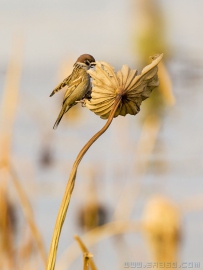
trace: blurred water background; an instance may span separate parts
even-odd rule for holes
[[[202,32],[203,18],[201,12],[203,5],[201,1],[184,0],[174,1],[143,1],[123,0],[111,1],[75,0],[47,1],[1,0],[0,23],[1,48],[0,53],[0,96],[2,102],[9,58],[18,46],[22,52],[22,72],[12,137],[11,159],[32,206],[36,223],[44,240],[48,252],[58,210],[73,162],[82,147],[106,122],[79,105],[66,115],[55,132],[52,127],[60,110],[64,92],[62,91],[50,99],[49,96],[54,87],[71,72],[72,66],[79,55],[85,53],[93,55],[95,59],[109,62],[117,71],[124,63],[140,71],[148,61],[149,55],[164,52],[164,63],[171,78],[173,94],[176,100],[175,104],[165,104],[157,111],[157,105],[153,106],[147,101],[142,104],[141,111],[137,116],[129,116],[116,118],[108,130],[89,150],[80,165],[73,195],[64,225],[59,245],[58,258],[73,241],[73,234],[83,235],[84,230],[80,227],[81,210],[93,196],[106,214],[106,221],[111,221],[117,208],[121,209],[120,219],[142,220],[144,208],[152,196],[162,196],[174,203],[181,212],[181,240],[178,258],[180,262],[203,262],[203,141],[202,103],[203,97],[202,87],[203,79],[203,37]],[[99,269],[124,269],[124,262],[137,261],[147,262],[152,261],[150,250],[142,234],[136,233],[124,237],[118,245],[115,238],[109,238],[90,248]],[[157,112],[158,122],[158,131],[150,153],[146,154],[139,146],[145,121],[149,115],[147,106],[151,106],[150,112]],[[14,188],[9,184],[9,199],[14,207],[18,231],[18,237],[14,246],[18,247],[25,221]],[[70,269],[83,269],[80,256]],[[134,202],[130,206],[129,217],[124,216],[128,208],[128,198]],[[146,32],[152,37],[152,41],[142,38],[142,34]],[[123,212],[119,203],[125,190]],[[156,44],[160,45],[160,51],[156,51]],[[140,169],[144,161],[145,167]]]

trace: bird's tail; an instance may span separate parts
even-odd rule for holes
[[[59,114],[55,123],[53,127],[54,130],[57,129],[58,126],[63,116],[70,108],[71,107],[66,108],[66,110],[64,110],[63,106]]]
[[[50,95],[50,97],[54,95],[54,94],[62,89],[65,85],[62,83],[60,84],[54,89]]]

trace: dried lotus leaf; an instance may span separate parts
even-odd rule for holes
[[[154,81],[153,79],[152,81],[148,83],[148,87],[155,87],[159,86],[159,82],[158,77],[157,75],[155,79],[154,77]]]
[[[131,106],[128,105],[128,102],[125,102],[124,104],[126,108],[126,115],[127,113],[133,115],[134,115],[134,110],[132,110]]]
[[[141,75],[137,75],[131,82],[128,87],[127,91],[125,92],[129,93],[130,91],[134,91],[134,89],[135,89],[141,85],[142,85],[144,81]]]
[[[137,96],[139,97],[134,98],[134,102],[135,102],[139,110],[140,110],[140,105],[141,107],[142,100],[141,96]]]
[[[143,80],[148,80],[155,76],[158,70],[158,67],[156,66],[146,72],[145,73],[141,73],[141,78],[142,76]]]
[[[142,92],[144,88],[147,84],[147,82],[142,82],[142,84],[139,84],[136,88],[136,86],[127,92],[127,95],[131,97],[135,96],[133,97],[135,97],[141,93],[142,93]]]
[[[102,98],[109,98],[109,97],[113,98],[117,95],[116,94],[108,93],[110,94],[99,92],[95,92],[92,94],[92,98],[96,98],[94,99],[99,98],[101,97]]]
[[[95,69],[97,73],[98,76],[97,77],[99,80],[105,84],[110,85],[114,88],[116,88],[118,87],[118,83],[117,78],[115,80],[115,74],[113,69],[108,63],[104,62],[95,62],[100,64],[96,65],[96,67]]]
[[[108,63],[104,62],[97,62],[96,66],[94,71],[89,72],[93,79],[92,84],[93,82],[92,95],[91,93],[92,98],[90,101],[86,100],[86,106],[98,115],[103,119],[107,119],[113,107],[116,97],[118,94],[122,97],[119,105],[114,115],[115,118],[119,115],[125,116],[127,114],[136,115],[140,110],[140,106],[142,101],[149,97],[153,88],[159,85],[159,82],[157,74],[158,69],[157,66],[163,55],[159,55],[154,58],[152,63],[143,69],[140,75],[137,75],[137,70],[131,70],[127,65],[123,65],[122,69],[116,73],[115,73],[113,68]]]
[[[136,102],[132,101],[129,101],[128,104],[133,112],[132,114],[135,115],[140,111],[140,109]]]
[[[88,102],[91,104],[91,103],[95,106],[107,103],[112,100],[116,100],[115,99],[111,97],[107,98],[109,99],[105,98],[92,99]]]
[[[116,117],[120,115],[120,111],[122,107],[122,103],[120,103],[119,106],[116,111],[114,115],[114,117]]]
[[[103,68],[114,83],[114,84],[116,88],[120,86],[119,85],[116,74],[115,73],[114,69],[111,65],[106,62],[100,61],[102,62],[100,62]]]
[[[111,107],[113,103],[113,100],[108,100],[108,102],[96,104],[87,104],[87,107],[95,112],[96,111],[98,111],[99,113],[100,109],[101,108],[102,108],[101,111],[104,109],[108,109],[108,107]]]
[[[112,108],[112,106],[108,106],[107,108],[105,107],[99,109],[101,110],[92,110],[94,113],[100,116],[107,114],[109,114]]]
[[[143,90],[141,97],[142,95],[142,100],[144,100],[148,98],[149,98],[150,95],[152,91],[149,87],[145,87],[144,92]]]
[[[110,98],[106,99],[107,98],[103,98],[93,99],[93,98],[89,100],[86,100],[86,105],[93,106],[97,107],[95,106],[101,106],[101,104],[103,104],[107,103],[111,100],[114,100],[114,98]]]
[[[158,70],[157,64],[159,63],[163,56],[163,54],[156,56],[155,60],[154,58],[151,59],[154,59],[152,63],[148,65],[142,70],[141,75],[138,75],[131,83],[128,87],[128,91],[129,91],[135,87],[136,87],[143,82],[142,81],[148,80],[155,76]]]
[[[114,90],[115,87],[112,82],[111,80],[107,80],[105,76],[101,76],[98,78],[94,81],[93,80],[93,84],[104,88],[104,87],[108,89],[112,89],[112,86]]]
[[[159,54],[161,55],[156,55],[152,57],[151,57],[153,61],[152,62],[152,63],[143,68],[142,73],[147,73],[149,70],[158,65],[158,64],[161,60],[163,56],[163,54]]]
[[[120,114],[121,116],[125,116],[127,113],[127,109],[125,103],[122,103],[122,108],[121,106]]]
[[[103,94],[103,95],[107,94],[105,95],[114,95],[115,97],[116,93],[114,89],[112,92],[112,89],[107,89],[103,87],[94,86],[94,92]]]
[[[100,115],[100,118],[105,120],[108,119],[109,115],[109,111],[108,113]]]
[[[99,98],[104,97],[102,98],[109,97],[109,95],[105,93],[97,92],[94,91],[94,93],[93,91],[91,95],[92,99],[93,99]]]
[[[119,84],[119,85],[123,85],[123,76],[121,71],[119,71],[117,72],[117,76]]]
[[[95,71],[91,70],[91,73],[90,70],[87,71],[91,76],[93,79],[93,84],[96,85],[106,87],[112,88],[112,87],[114,88],[115,87],[112,81],[105,71],[100,67],[98,66],[96,66]]]
[[[98,62],[101,67],[107,72],[110,77],[114,77],[115,78],[113,74],[115,73],[114,68],[115,67],[112,67],[109,63],[104,61],[99,61],[101,62]]]
[[[122,77],[123,75],[123,80],[122,84],[125,88],[126,84],[126,83],[128,79],[130,73],[130,69],[127,65],[123,65],[122,70],[121,68]]]
[[[107,119],[108,118],[113,106],[113,105],[107,109],[105,109],[105,110],[100,113],[102,114],[97,114],[103,119]],[[115,115],[114,116],[115,118]]]
[[[109,109],[104,111],[100,114],[99,114],[102,119],[108,119],[109,116],[113,106],[113,103],[112,106],[109,108],[107,108]],[[115,118],[120,114],[120,109],[121,111],[122,104],[119,104],[119,106],[116,111],[114,115],[114,119]]]
[[[138,88],[136,87],[143,86],[147,83],[147,81],[151,80],[156,73],[157,73],[158,69],[152,71],[150,70],[148,73],[139,75],[132,81],[130,86],[128,88],[127,92],[134,91],[134,90]]]
[[[137,75],[138,71],[136,70],[130,70],[130,72],[125,85],[125,88],[127,91],[130,86],[132,82]]]
[[[95,113],[105,113],[103,112],[108,110],[110,112],[114,103],[114,99],[113,101],[110,101],[106,104],[101,104],[101,105],[99,108],[98,106],[93,109]]]
[[[104,89],[104,87],[106,91],[109,91],[113,93],[116,93],[116,89],[112,88],[112,85],[111,87],[103,84],[104,83],[99,82],[99,85],[98,83],[96,84],[95,85],[93,81],[93,86],[96,87],[101,88],[99,89]]]
[[[93,92],[91,96],[92,98],[92,99],[105,98],[103,99],[113,98],[117,95],[113,94],[109,94],[98,92]]]

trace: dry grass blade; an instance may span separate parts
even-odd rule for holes
[[[116,235],[120,234],[136,232],[140,230],[141,230],[142,226],[143,225],[135,221],[130,221],[126,220],[128,221],[114,221],[98,227],[86,233],[82,236],[83,240],[89,248],[94,245],[103,240]],[[80,252],[78,251],[78,247],[77,247],[74,242],[64,253],[59,260],[56,266],[56,270],[64,270],[69,269],[74,261],[80,256]]]
[[[14,40],[10,58],[9,60],[6,74],[4,90],[2,100],[1,107],[0,124],[0,147],[1,151],[0,156],[0,168],[1,166],[3,176],[1,178],[1,187],[4,186],[5,188],[4,194],[6,199],[8,190],[7,189],[8,179],[9,181],[7,166],[4,166],[9,163],[10,156],[11,140],[13,133],[13,126],[17,104],[19,88],[20,84],[21,77],[22,67],[23,40],[18,38]],[[1,200],[1,215],[4,211],[4,216],[2,216],[4,220],[3,223],[4,223],[2,228],[5,229],[3,238],[5,238],[7,243],[4,249],[4,253],[6,252],[11,255],[3,261],[3,265],[4,266],[0,265],[0,269],[4,269],[6,263],[6,259],[8,259],[8,268],[12,269],[18,267],[15,265],[14,267],[14,259],[13,248],[14,244],[11,239],[12,232],[9,223],[9,213],[8,206],[2,195]]]
[[[114,105],[107,121],[103,128],[92,137],[81,150],[76,159],[71,171],[68,182],[62,202],[60,207],[55,226],[51,244],[50,249],[47,265],[47,270],[53,270],[55,266],[56,256],[57,251],[58,247],[59,239],[62,228],[66,215],[70,200],[74,186],[78,166],[79,166],[80,162],[85,154],[94,142],[107,130],[111,123],[113,119],[115,112],[119,105],[121,100],[121,99],[120,95],[116,97]]]
[[[28,224],[36,242],[38,249],[39,252],[42,258],[42,261],[46,267],[47,257],[45,246],[40,232],[35,222],[33,213],[32,208],[30,204],[29,200],[19,181],[16,173],[13,167],[10,164],[9,169],[13,184],[17,193],[18,194],[21,205],[23,211]]]
[[[87,256],[88,253],[89,263],[89,264],[92,270],[97,270],[97,268],[92,258],[93,257],[91,253],[90,254],[88,250],[78,235],[75,235],[74,237],[75,239],[78,243],[80,247],[83,252],[84,256],[84,268],[85,270],[85,265],[87,264],[85,260],[85,259]]]
[[[13,214],[13,210],[12,206],[9,202],[7,190],[7,181],[5,181],[5,177],[8,177],[7,172],[4,168],[1,172],[0,176],[1,180],[0,187],[0,269],[11,269],[16,268],[15,258],[14,243],[15,224]]]
[[[10,148],[11,143],[12,131],[15,115],[17,105],[18,93],[20,84],[22,68],[22,55],[23,51],[22,40],[15,40],[11,54],[11,57],[9,61],[7,70],[3,96],[2,100],[1,111],[1,120],[0,118],[1,126],[0,125],[1,130],[0,137],[1,155],[0,159],[7,161],[9,160]]]
[[[84,258],[83,263],[83,270],[89,270],[90,260],[93,256],[91,253],[84,253],[83,256],[83,260]]]

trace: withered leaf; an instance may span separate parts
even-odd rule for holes
[[[111,65],[106,62],[100,61],[96,62],[95,70],[89,70],[88,72],[92,78],[92,82],[93,86],[90,100],[85,100],[86,107],[102,118],[107,119],[109,115],[117,95],[121,95],[122,99],[120,104],[115,113],[114,117],[117,117],[119,115],[125,116],[127,114],[136,115],[140,110],[140,106],[143,100],[149,97],[153,89],[159,85],[158,74],[157,76],[158,68],[158,63],[162,60],[163,54],[152,56],[152,63],[146,66],[142,71],[140,75],[137,75],[137,70],[130,69],[127,65],[123,65],[122,69],[116,73]]]

